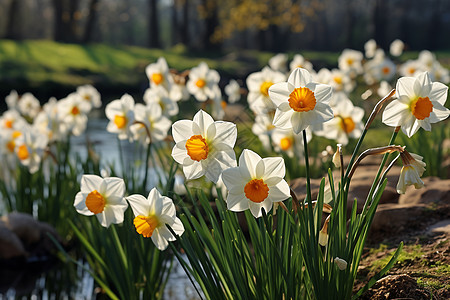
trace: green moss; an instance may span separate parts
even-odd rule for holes
[[[400,264],[407,263],[415,259],[422,257],[424,253],[422,250],[422,246],[418,244],[419,245],[413,245],[405,247],[404,247],[397,260],[396,264]],[[395,252],[393,250],[392,253],[374,261],[371,269],[374,270],[379,270],[383,268],[389,261]],[[380,249],[385,246],[386,245],[380,245]],[[382,250],[377,251],[381,253]]]
[[[444,285],[440,282],[437,280],[426,278],[420,277],[417,279],[417,283],[420,287],[429,289],[434,290],[438,290],[444,287]]]

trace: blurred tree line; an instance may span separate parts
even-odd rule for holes
[[[447,35],[450,30],[450,0],[444,0],[0,0],[0,37],[17,40],[24,39],[51,39],[62,42],[81,43],[100,42],[164,48],[182,44],[188,49],[205,50],[238,49],[254,49],[275,51],[322,50],[339,51],[346,47],[361,49],[368,39],[373,38],[386,50],[392,40],[399,38],[405,42],[410,50],[423,49],[435,50],[450,49],[450,40]]]

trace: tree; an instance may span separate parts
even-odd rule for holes
[[[99,4],[99,0],[90,0],[89,4],[87,20],[86,23],[83,36],[83,41],[84,43],[88,43],[92,41],[92,34],[94,30],[94,27],[98,10]]]
[[[9,8],[8,18],[7,21],[5,38],[8,39],[17,39],[18,37],[17,29],[16,29],[17,24],[16,24],[19,8],[19,1],[15,0],[11,0],[11,2]]]
[[[160,48],[161,44],[160,45],[159,30],[158,17],[157,4],[157,0],[150,0],[148,1],[149,9],[149,31],[148,29],[149,37],[148,35],[149,41],[149,46],[153,48]]]

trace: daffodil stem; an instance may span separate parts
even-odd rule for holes
[[[145,170],[143,184],[142,189],[145,194],[146,190],[146,189],[148,177],[149,160],[151,151],[151,147],[152,143],[150,142],[149,144],[148,142],[147,149],[145,163],[144,168]]]
[[[303,134],[304,154],[305,159],[306,179],[306,185],[307,195],[307,199],[311,206],[312,206],[312,200],[310,184],[309,162],[307,143],[307,141],[306,130],[303,130]]]
[[[379,179],[380,179],[381,173],[386,162],[387,161],[390,154],[391,153],[389,153],[384,154],[384,155],[380,165],[376,176],[373,182],[367,198],[366,201],[366,202],[371,200],[375,191],[376,186],[377,187]],[[395,128],[390,140],[389,145],[393,145],[395,141],[398,134],[398,132],[400,128],[398,127]]]

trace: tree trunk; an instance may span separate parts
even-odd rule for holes
[[[95,25],[96,18],[99,4],[99,0],[90,0],[89,7],[89,12],[86,23],[82,41],[84,42],[82,43],[88,43],[92,42],[92,38]]]
[[[19,1],[15,0],[12,0],[9,8],[9,12],[7,16],[8,18],[7,22],[5,38],[8,39],[18,39],[19,37],[16,29],[17,27],[17,18],[19,5]]]
[[[154,48],[160,48],[159,28],[158,23],[157,1],[158,0],[149,0],[149,17],[150,15],[149,22],[149,28],[148,32],[149,36],[149,47]]]
[[[176,0],[174,0],[171,9],[171,42],[172,46],[177,44],[179,41],[178,26],[179,28],[178,19],[178,1]]]
[[[213,10],[209,12],[207,17],[205,19],[205,32],[203,36],[203,48],[206,50],[220,50],[221,48],[221,43],[215,42],[217,43],[212,43],[212,37],[215,31],[219,24],[218,19],[218,17],[217,4],[215,4]],[[206,2],[207,1],[203,0],[204,6],[207,7]]]
[[[54,40],[57,41],[63,41],[64,39],[64,34],[63,9],[63,5],[62,1],[58,0],[53,0],[54,14]]]
[[[375,34],[374,38],[378,45],[379,45],[384,49],[386,50],[388,46],[386,38],[386,25],[388,18],[387,14],[388,10],[385,4],[386,0],[376,0],[375,4],[374,13],[374,22]]]
[[[187,47],[189,47],[190,43],[188,42],[190,41],[189,36],[189,26],[190,22],[189,13],[189,0],[184,0],[183,9],[183,14],[182,23],[180,28],[179,31],[181,39],[181,43],[182,43]]]

